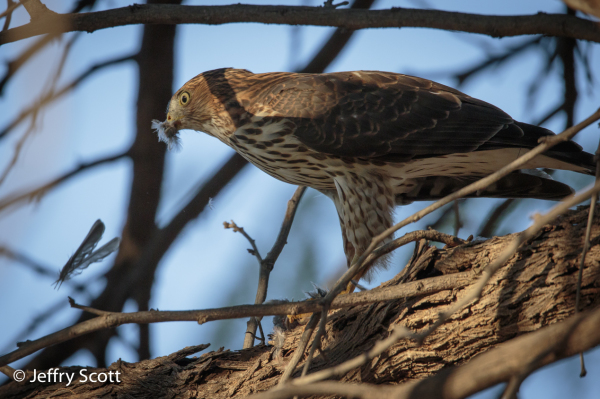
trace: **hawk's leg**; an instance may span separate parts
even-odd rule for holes
[[[336,193],[329,194],[336,206],[340,220],[344,242],[344,250],[346,255],[348,267],[352,265],[371,243],[372,238],[380,234],[393,224],[393,211],[395,203],[395,198],[388,179],[378,174],[372,173],[366,173],[360,174],[349,171],[343,175],[334,177]],[[379,260],[369,269],[354,277],[355,282],[363,277],[370,278],[371,271],[378,267],[386,267],[385,260]],[[352,283],[346,291],[351,293],[355,287]],[[386,241],[390,240],[394,237],[389,237]]]

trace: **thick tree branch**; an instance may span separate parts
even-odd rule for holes
[[[462,399],[502,382],[510,380],[512,376],[533,365],[534,370],[551,363],[589,349],[600,344],[600,331],[597,327],[600,323],[600,308],[592,311],[575,315],[564,321],[508,342],[477,357],[465,365],[444,370],[432,377],[419,381],[413,381],[396,387],[367,384],[350,384],[342,382],[321,382],[300,386],[290,386],[251,396],[252,399],[288,399],[295,395],[305,396],[318,395],[343,395],[347,397],[367,399],[379,399],[383,398],[406,399],[416,398],[425,399]]]
[[[272,24],[331,26],[349,29],[419,27],[484,34],[497,37],[539,34],[600,42],[600,27],[595,22],[567,15],[546,14],[505,16],[493,16],[444,11],[396,8],[381,10],[338,9],[318,7],[238,5],[224,6],[183,6],[161,5],[137,5],[90,13],[56,15],[0,33],[0,45],[47,33],[60,33],[74,31],[85,31],[90,32],[111,27],[138,24],[218,24],[248,22]]]

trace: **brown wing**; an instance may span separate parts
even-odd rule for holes
[[[408,159],[507,147],[532,147],[536,145],[539,137],[553,133],[541,128],[531,129],[527,135],[511,117],[499,109],[487,103],[440,84],[427,80],[400,74],[370,71],[361,71],[311,75],[290,74],[287,79],[281,79],[259,94],[256,103],[262,110],[269,109],[291,120],[296,126],[293,134],[303,143],[314,150],[333,155],[355,157],[382,157],[382,159],[403,161]]]

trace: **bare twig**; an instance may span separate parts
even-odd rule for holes
[[[309,321],[306,326],[302,336],[297,345],[295,352],[280,379],[278,386],[283,386],[291,377],[295,371],[298,364],[302,358],[304,354],[306,348],[311,338],[315,328],[320,320],[321,314],[317,312],[318,313],[313,313]]]
[[[0,131],[0,139],[4,138],[7,134],[27,118],[33,115],[43,107],[51,103],[69,92],[87,78],[97,71],[107,67],[136,59],[136,54],[117,58],[96,64],[91,67],[72,81],[60,89],[49,92],[44,95],[32,106],[24,110],[12,121]]]
[[[238,232],[242,234],[249,242],[253,248],[248,250],[249,253],[257,258],[260,265],[263,260],[256,245],[255,240],[250,237],[245,231],[243,227],[239,227],[232,219],[230,222],[223,222],[224,228],[227,229],[233,229],[234,232]]]
[[[90,32],[111,27],[139,24],[218,24],[248,22],[274,24],[324,26],[334,26],[353,30],[371,28],[421,27],[484,34],[497,37],[537,34],[549,36],[570,37],[583,40],[600,42],[600,29],[595,22],[563,14],[546,14],[507,16],[494,16],[432,10],[397,8],[380,10],[334,9],[319,7],[239,5],[221,6],[178,6],[163,4],[155,5],[151,4],[133,6],[80,14],[60,14],[8,30],[0,33],[0,45],[47,33],[61,33],[73,31],[85,31]]]
[[[58,311],[59,311],[67,305],[62,297],[60,300],[53,303],[40,311],[34,316],[29,318],[29,324],[16,334],[13,339],[8,339],[9,344],[5,345],[1,352],[13,350],[14,343],[22,341],[26,339],[43,323],[49,319],[54,318]],[[78,285],[73,287],[73,291],[85,293],[88,298],[91,297],[90,293],[86,291],[86,287],[83,285]]]
[[[29,127],[17,142],[11,159],[6,167],[0,176],[0,185],[2,185],[9,174],[13,169],[16,164],[24,144],[36,129],[37,125],[38,115],[38,109],[33,110],[31,122]]]
[[[251,238],[247,237],[253,245],[254,251],[260,266],[259,277],[259,281],[255,300],[255,304],[262,304],[266,299],[270,274],[273,269],[274,265],[285,245],[301,198],[307,187],[299,186],[292,197],[288,202],[285,216],[278,236],[272,248],[267,255],[265,259],[261,259],[260,255]],[[256,331],[257,325],[260,325],[260,319],[253,317],[247,323],[246,333],[244,340],[243,348],[251,348],[254,344],[254,338]]]
[[[55,278],[55,271],[51,270],[51,268],[43,265],[36,261],[21,253],[19,253],[9,248],[4,246],[0,246],[0,256],[4,256],[15,261],[20,263],[26,266],[34,272],[38,274],[46,277]]]
[[[19,6],[23,4],[22,3],[18,1],[16,2],[12,0],[8,0],[6,1],[7,5],[7,9],[3,12],[0,13],[0,19],[6,17],[10,16],[14,10],[15,9]]]
[[[540,367],[539,364],[544,358],[558,350],[563,343],[562,341],[551,342],[546,349],[542,351],[519,370],[510,378],[500,398],[503,399],[517,399],[517,394],[524,380],[533,372]]]
[[[86,312],[94,314],[100,316],[107,315],[120,314],[117,312],[112,312],[100,310],[93,308],[77,304],[73,298],[69,297],[68,296],[68,300],[71,307],[86,311]]]
[[[15,2],[12,0],[7,0],[6,3],[7,3],[7,7],[5,11],[1,13],[0,14],[0,19],[6,17],[6,19],[3,26],[2,31],[6,31],[9,28],[12,17],[12,14],[15,9],[22,3],[18,2]]]
[[[516,199],[510,198],[509,199],[505,199],[493,208],[486,220],[485,224],[481,227],[477,236],[485,237],[489,237],[493,234],[497,227],[498,223],[506,213],[513,209],[512,205],[515,203]]]
[[[281,253],[286,243],[299,203],[306,189],[304,186],[299,186],[288,203],[285,216],[278,236],[276,241],[264,260],[264,262],[272,268],[275,262]]]
[[[565,106],[564,102],[549,111],[535,123],[533,124],[538,125],[542,125],[555,116],[560,112],[564,110]]]
[[[365,261],[365,267],[369,266],[379,258],[408,243],[425,239],[433,241],[442,242],[446,244],[454,246],[467,243],[467,242],[456,237],[433,230],[425,230],[423,231],[414,231],[385,244],[373,251]],[[303,368],[302,376],[306,375],[310,366],[315,350],[320,346],[320,338],[326,330],[327,314],[330,307],[328,306],[322,309],[321,320],[317,334]]]
[[[460,211],[459,206],[460,204],[458,200],[455,200],[453,203],[454,213],[455,217],[454,232],[454,236],[458,236],[459,230],[463,227],[463,223],[460,219]]]
[[[452,246],[455,246],[467,243],[467,241],[451,235],[443,233],[431,229],[429,230],[419,230],[408,233],[401,237],[395,239],[379,247],[370,254],[365,260],[365,267],[368,267],[379,258],[406,244],[424,239],[432,241],[439,242]]]
[[[325,334],[327,322],[327,315],[330,308],[329,304],[324,304],[326,305],[322,306],[319,325],[319,329],[314,339],[306,360],[303,367],[302,373],[302,377],[307,374],[311,364],[313,356],[317,349],[321,348],[321,337]]]
[[[0,94],[1,94],[6,84],[10,79],[20,68],[23,65],[48,44],[61,35],[59,34],[51,34],[49,35],[44,35],[23,51],[15,58],[7,63],[7,68],[6,73],[0,80]],[[79,0],[70,11],[72,13],[78,13],[84,9],[93,7],[96,0]],[[5,22],[4,28],[8,29],[10,14]],[[10,10],[7,10],[1,15],[3,16]],[[21,5],[21,3],[17,1],[17,6]],[[8,0],[6,1],[10,2],[13,0]]]
[[[13,155],[11,160],[0,177],[0,185],[2,185],[11,171],[15,166],[20,155],[24,144],[36,129],[37,119],[41,106],[34,109],[31,123],[28,129],[17,142]],[[60,60],[53,76],[48,79],[47,84],[48,88],[44,89],[44,93],[40,98],[51,98],[54,94],[56,89],[56,85],[64,69],[65,63],[74,43],[81,36],[77,33],[64,46]]]
[[[503,53],[491,56],[482,62],[462,72],[453,74],[453,77],[458,80],[458,86],[462,85],[469,79],[486,70],[491,67],[495,67],[500,64],[523,52],[524,51],[539,44],[543,37],[537,37],[520,44],[516,46],[505,49]]]

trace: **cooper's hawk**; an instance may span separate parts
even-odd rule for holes
[[[499,169],[538,144],[538,138],[554,134],[543,128],[515,121],[500,109],[449,87],[424,79],[390,72],[364,71],[317,74],[275,73],[256,74],[240,69],[219,69],[200,74],[186,83],[171,97],[166,122],[153,121],[161,139],[171,147],[179,143],[179,129],[203,131],[230,146],[250,162],[272,176],[290,184],[310,186],[331,198],[338,212],[348,264],[365,250],[373,237],[392,225],[392,212],[395,205],[413,201],[438,199]],[[583,151],[575,142],[562,142],[525,165],[523,170],[515,171],[476,195],[483,197],[560,199],[573,191],[566,185],[555,181],[535,168],[553,168],[588,173],[594,168],[592,155]]]

